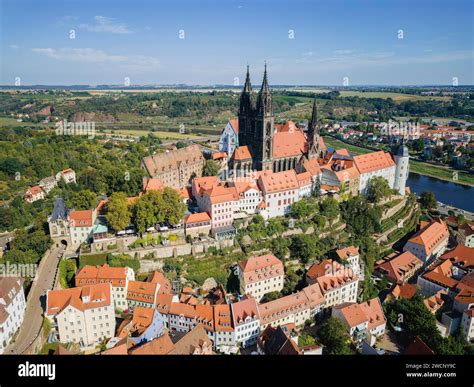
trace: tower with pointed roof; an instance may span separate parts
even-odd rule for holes
[[[252,88],[250,78],[249,70],[249,66],[247,64],[247,70],[245,84],[242,92],[240,98],[240,102],[238,114],[238,119],[239,135],[238,133],[239,146],[251,145],[250,142],[253,137],[253,129],[254,103],[252,93]]]
[[[255,142],[252,148],[256,170],[265,170],[272,169],[273,138],[274,132],[274,117],[272,101],[272,97],[268,81],[266,65],[265,63],[264,75],[261,88],[257,98],[255,114]]]
[[[308,123],[307,137],[308,151],[308,156],[307,154],[308,160],[319,156],[319,132],[318,125],[317,110],[316,97],[314,97],[312,112],[311,118]]]

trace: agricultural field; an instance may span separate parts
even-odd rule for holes
[[[390,92],[384,92],[362,91],[351,91],[340,91],[341,97],[350,97],[373,98],[381,98],[385,99],[390,98],[396,102],[411,101],[426,101],[430,100],[445,101],[449,101],[452,97],[442,96],[426,96],[410,94]]]

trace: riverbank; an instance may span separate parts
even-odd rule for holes
[[[414,160],[410,160],[410,171],[417,174],[427,176],[454,183],[467,186],[474,187],[474,175],[470,174],[465,171],[458,170],[448,167],[438,166]],[[327,146],[332,147],[337,149],[342,148],[346,148],[350,153],[357,154],[364,154],[375,151],[374,150],[351,144],[345,142],[334,138],[330,136],[324,136],[324,140]]]

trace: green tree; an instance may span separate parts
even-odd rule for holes
[[[379,203],[383,199],[389,196],[392,191],[386,179],[380,176],[377,176],[370,179],[368,188],[367,193],[367,199],[373,203]]]
[[[178,224],[182,219],[186,210],[186,206],[180,197],[179,193],[175,190],[169,187],[165,187],[162,194],[163,196],[163,204],[164,220],[173,225]]]
[[[328,196],[321,202],[320,207],[321,214],[325,216],[329,219],[335,219],[339,214],[339,205],[336,199],[333,198]]]
[[[420,204],[421,208],[427,211],[430,211],[437,207],[437,201],[434,193],[429,191],[424,191],[420,196]]]
[[[218,175],[220,169],[218,164],[216,161],[212,160],[206,160],[203,170],[203,176],[217,176],[217,173]]]
[[[307,218],[311,213],[310,212],[310,208],[306,200],[302,200],[294,202],[291,206],[290,212],[290,216],[299,219]]]
[[[73,192],[67,201],[67,207],[77,210],[84,210],[94,208],[97,203],[97,196],[93,191],[87,190],[82,190],[78,192]]]
[[[322,326],[318,333],[318,337],[319,341],[325,346],[324,350],[326,354],[333,355],[346,355],[352,353],[349,342],[350,340],[344,326],[340,320],[331,316]]]
[[[131,213],[128,204],[127,199],[127,195],[122,192],[114,192],[110,197],[107,203],[106,211],[106,218],[108,223],[112,228],[113,230],[118,231],[122,230],[130,224],[131,218]]]
[[[304,234],[297,234],[299,235],[294,235],[291,239],[290,249],[292,257],[300,259],[304,263],[308,262],[316,256],[317,250],[316,242],[317,240],[314,233],[310,235]]]

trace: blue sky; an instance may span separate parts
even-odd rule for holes
[[[236,77],[243,81],[246,63],[250,65],[253,84],[260,84],[265,60],[268,66],[270,84],[342,85],[346,76],[350,85],[392,85],[451,84],[455,76],[461,85],[474,83],[473,41],[473,2],[469,0],[364,0],[328,1],[276,0],[272,1],[254,0],[159,1],[155,0],[76,1],[0,0],[1,25],[0,32],[0,84],[14,84],[16,76],[20,78],[22,85],[41,84],[61,85],[80,84],[123,84],[127,77],[132,84],[233,84]],[[75,39],[70,38],[71,29],[75,34]]]

